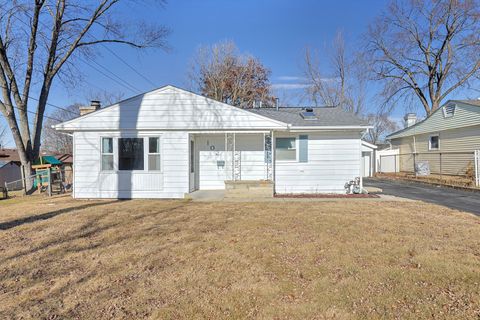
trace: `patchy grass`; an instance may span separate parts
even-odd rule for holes
[[[480,222],[477,217],[438,206],[417,202],[334,201],[330,202],[199,203],[184,201],[75,201],[66,197],[47,198],[34,197],[20,203],[17,199],[1,201],[0,209],[0,318],[7,319],[223,319],[253,318],[260,319],[344,319],[367,318],[427,319],[436,318],[476,319],[480,316]]]

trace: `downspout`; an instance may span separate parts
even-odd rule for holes
[[[414,127],[413,141],[414,147],[414,153],[417,153],[416,144],[416,127]]]
[[[276,192],[276,148],[275,135],[274,137],[275,132],[273,129],[271,132],[271,151],[272,171],[273,189],[273,193],[275,196]]]
[[[363,193],[363,181],[362,166],[364,166],[364,164],[362,160],[362,144],[363,138],[369,133],[367,132],[371,129],[366,129],[368,130],[363,131],[361,136],[360,143],[360,152],[359,165],[360,163],[359,170],[359,174],[360,188],[362,191]],[[370,163],[370,167],[371,169],[371,165]]]

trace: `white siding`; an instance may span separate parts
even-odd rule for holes
[[[64,123],[58,126],[64,130],[91,130],[104,131],[133,130],[200,130],[233,129],[244,130],[248,129],[285,128],[286,125],[253,113],[173,87],[168,86],[163,88],[134,97],[104,109]]]
[[[344,187],[345,183],[361,175],[361,143],[360,136],[356,134],[351,134],[347,133],[342,134],[328,133],[323,134],[311,133],[304,133],[308,135],[308,162],[305,163],[276,161],[275,172],[275,189],[277,193],[345,193]],[[288,135],[281,135],[279,132],[275,137],[283,137]]]
[[[162,172],[148,172],[146,162],[144,171],[121,171],[101,172],[100,167],[100,145],[101,137],[120,137],[120,132],[74,132],[74,198],[182,198],[188,190],[188,133],[182,132],[144,132],[121,134],[122,137],[132,137],[161,136],[161,158]],[[116,143],[114,143],[114,151],[116,151]]]

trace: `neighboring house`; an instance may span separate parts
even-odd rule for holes
[[[406,128],[386,136],[394,149],[399,150],[398,158],[400,171],[413,171],[413,162],[428,161],[432,173],[438,173],[456,175],[465,175],[472,169],[474,150],[480,149],[480,100],[450,100],[424,120],[417,122],[415,114],[407,114],[405,118]]]
[[[21,179],[21,168],[20,159],[18,153],[16,149],[0,149],[0,186],[3,187],[5,186],[5,182],[9,182],[16,181]]]
[[[225,189],[225,181],[238,180],[273,180],[275,193],[345,193],[345,183],[362,175],[362,147],[361,137],[370,126],[352,114],[344,112],[341,108],[326,107],[309,110],[298,108],[273,108],[241,109],[171,86],[166,86],[92,112],[55,126],[58,131],[73,132],[75,166],[73,198],[183,198],[187,193],[197,190]]]

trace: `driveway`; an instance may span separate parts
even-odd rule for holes
[[[397,181],[385,179],[371,178],[365,178],[364,181],[365,186],[377,187],[383,189],[384,194],[432,203],[463,211],[469,212],[480,216],[480,192],[474,192],[461,190],[445,187],[429,185],[421,183],[406,181]]]

